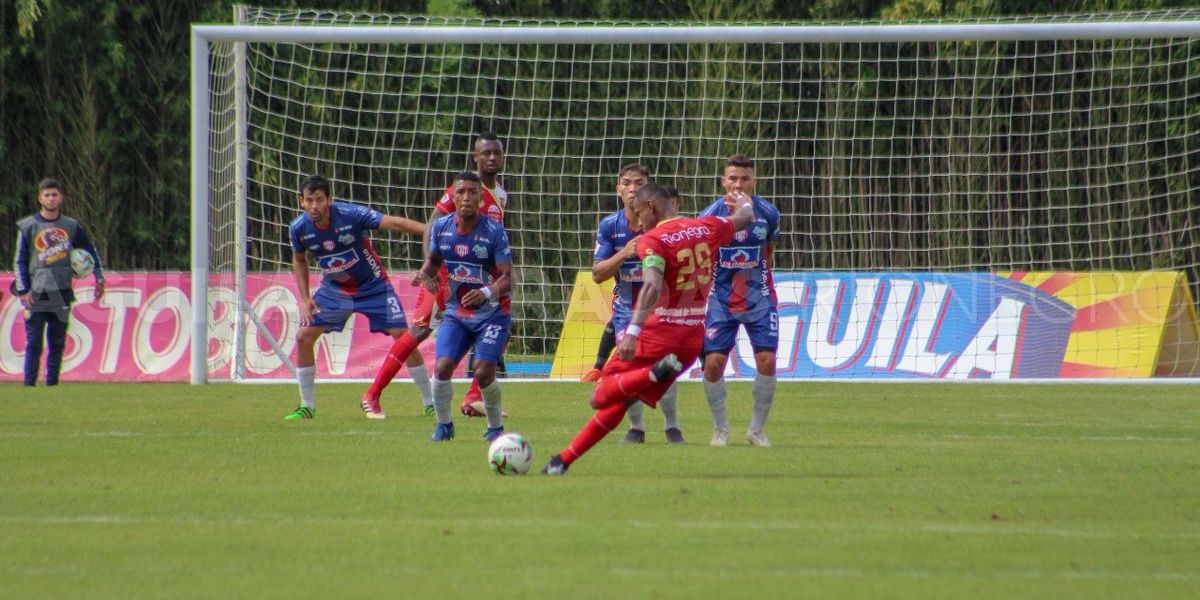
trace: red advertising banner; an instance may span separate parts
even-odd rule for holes
[[[129,273],[106,273],[106,295],[96,303],[91,277],[76,282],[76,297],[63,362],[62,381],[188,381],[191,334],[190,274],[177,272]],[[370,334],[366,318],[356,314],[341,332],[324,334],[316,345],[318,378],[372,378],[392,342],[387,334]],[[287,355],[294,361],[298,316],[297,293],[290,273],[249,276],[247,283],[247,300]],[[231,276],[210,278],[208,359],[210,379],[229,379],[232,366],[236,298]],[[0,272],[0,289],[7,291],[0,305],[0,381],[21,381],[23,371],[25,340],[24,308],[8,291],[14,274]],[[258,379],[291,378],[291,374],[263,334],[250,323],[246,335],[247,377]],[[415,307],[417,290],[403,280],[397,286],[402,304],[408,311]],[[433,363],[433,340],[420,347],[430,368]]]

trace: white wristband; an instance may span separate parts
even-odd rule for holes
[[[639,325],[630,324],[625,331],[625,336],[632,337],[637,337],[642,329]]]
[[[494,294],[489,286],[485,286],[480,288],[482,292],[486,299],[491,300]]]

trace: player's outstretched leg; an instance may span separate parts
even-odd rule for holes
[[[407,331],[396,338],[380,366],[372,383],[362,398],[363,411],[370,418],[382,418],[386,417],[380,407],[380,398],[384,389],[389,385],[401,368],[409,359],[421,341],[413,336],[411,332]],[[420,367],[421,374],[425,375],[424,380],[429,381],[422,359]],[[421,390],[423,399],[427,394],[426,390]],[[410,367],[410,374],[417,370],[414,367]],[[414,372],[414,382],[418,379]]]
[[[639,368],[606,376],[595,389],[592,402],[593,406],[598,409],[617,403],[625,404],[625,400],[636,395],[643,390],[656,382],[675,377],[683,368],[675,354],[668,354],[652,366]]]
[[[597,411],[590,420],[567,446],[560,453],[553,456],[548,464],[543,468],[542,473],[549,475],[563,475],[572,463],[585,453],[620,424],[626,413],[627,405],[621,401],[605,407]]]

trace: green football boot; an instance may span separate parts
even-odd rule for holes
[[[315,417],[316,409],[300,405],[292,412],[285,416],[285,420],[304,419],[312,419]]]

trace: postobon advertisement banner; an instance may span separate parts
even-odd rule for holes
[[[64,355],[62,377],[63,381],[187,381],[189,377],[191,328],[190,274],[184,273],[106,273],[106,295],[95,304],[91,277],[75,282],[76,297]],[[355,314],[342,332],[323,334],[316,346],[318,377],[372,378],[391,344],[390,336],[370,333],[366,318]],[[290,273],[251,276],[248,281],[247,298],[283,351],[294,360],[298,317],[297,293]],[[208,360],[211,378],[230,379],[236,303],[231,277],[214,276],[210,281]],[[0,303],[0,381],[22,380],[25,343],[23,308],[8,292]],[[291,378],[291,374],[261,331],[250,327],[246,330],[247,376],[253,378]],[[397,286],[402,305],[409,310],[415,307],[416,290],[404,281]],[[433,341],[428,341],[421,347],[428,365],[432,365]],[[7,291],[14,276],[0,273],[0,289]]]
[[[779,304],[777,371],[782,378],[950,378],[954,379],[1071,378],[1117,378],[1163,376],[1192,376],[1200,374],[1200,347],[1194,303],[1184,274],[1175,272],[1009,273],[979,274],[814,272],[774,274]],[[611,290],[593,284],[588,273],[579,274],[551,375],[557,377],[577,377],[592,366],[602,330],[610,315]],[[743,330],[732,352],[726,376],[753,376],[753,349]],[[698,377],[697,368],[685,377]]]

